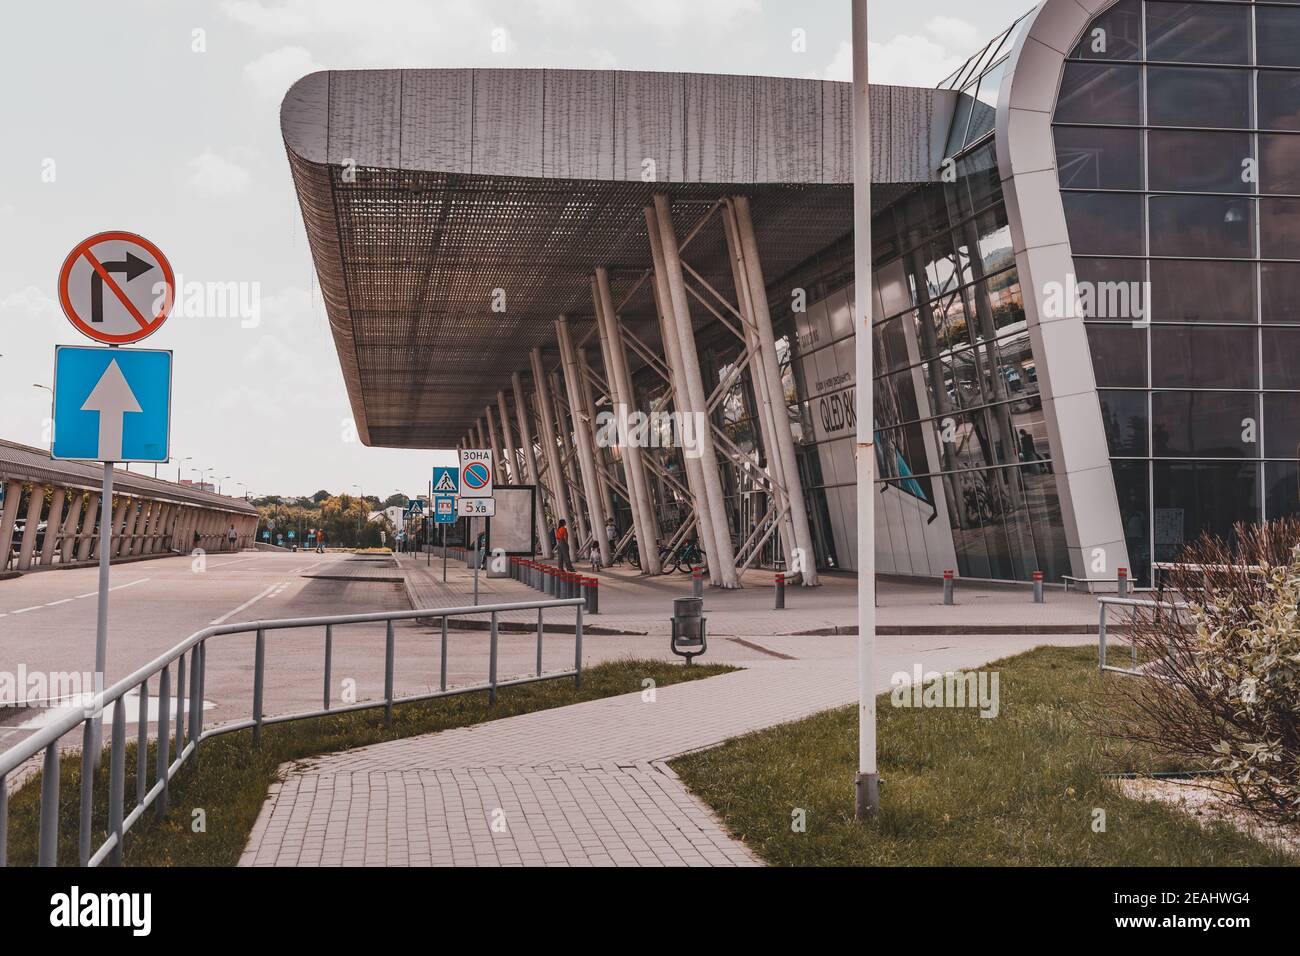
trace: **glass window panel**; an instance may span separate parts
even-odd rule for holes
[[[1250,71],[1207,68],[1149,67],[1147,71],[1148,119],[1152,126],[1171,126],[1237,128],[1250,128]]]
[[[1121,0],[1093,19],[1071,54],[1074,59],[1126,60],[1138,59],[1140,55],[1141,27],[1141,10],[1139,0]]]
[[[1260,519],[1259,496],[1259,465],[1254,463],[1180,462],[1157,462],[1154,467],[1154,494],[1155,558],[1160,561],[1174,560],[1183,547],[1205,533],[1227,540],[1231,538],[1233,524],[1237,522],[1256,522]]]
[[[1256,23],[1257,63],[1262,66],[1281,66],[1300,67],[1300,10],[1260,5],[1255,9]]]
[[[973,151],[957,163],[957,181],[948,186],[949,206],[953,213],[953,221],[965,218],[1001,199],[1001,189],[994,144],[990,143]]]
[[[1062,188],[1099,189],[1142,189],[1142,166],[1141,133],[1135,129],[1107,129],[1091,127],[1069,127],[1057,126],[1054,131],[1058,179]]]
[[[1277,389],[1300,390],[1300,328],[1266,328],[1262,330],[1263,368],[1263,387],[1267,389]]]
[[[1149,186],[1151,190],[1246,193],[1253,191],[1253,184],[1243,180],[1243,162],[1254,155],[1249,133],[1166,130],[1151,130],[1148,134],[1148,166]]]
[[[1254,251],[1253,200],[1226,197],[1181,195],[1167,196],[1149,196],[1150,236],[1151,254],[1155,256],[1221,258],[1248,258]]]
[[[1114,461],[1112,465],[1120,511],[1129,558],[1131,576],[1134,582],[1144,586],[1150,584],[1151,560],[1150,537],[1150,492],[1148,466],[1146,462]]]
[[[1150,264],[1151,296],[1151,320],[1157,322],[1230,322],[1251,323],[1255,321],[1254,298],[1254,283],[1255,264],[1248,262],[1219,262],[1164,260],[1153,260]]]
[[[1300,263],[1261,263],[1262,323],[1300,324]]]
[[[1249,11],[1244,5],[1220,4],[1155,2],[1149,0],[1146,6],[1147,56],[1149,60],[1204,63],[1249,64]]]
[[[1173,326],[1151,326],[1152,372],[1152,386],[1158,388],[1194,388],[1253,389],[1258,387],[1257,329],[1243,327]]]
[[[1300,74],[1289,71],[1260,71],[1258,75],[1258,121],[1260,129],[1300,131]]]
[[[1271,462],[1264,465],[1266,488],[1266,518],[1273,519],[1300,515],[1300,468],[1293,462]]]
[[[1140,122],[1139,67],[1066,62],[1054,117],[1057,123],[1086,123],[1108,125],[1136,125]]]
[[[1132,259],[1109,259],[1074,257],[1075,278],[1079,284],[1087,283],[1099,291],[1116,288],[1139,288],[1146,280],[1146,265],[1144,261]],[[1133,316],[1112,315],[1108,311],[1103,315],[1101,310],[1093,309],[1093,313],[1085,317],[1092,321],[1113,321],[1132,322]]]
[[[1300,136],[1294,135],[1261,133],[1259,137],[1259,177],[1260,193],[1277,193],[1300,194]]]
[[[959,93],[954,108],[954,116],[945,152],[949,156],[955,155],[963,148],[965,141],[965,133],[969,125],[969,120],[975,104],[974,87],[969,87]]]
[[[1141,391],[1098,390],[1103,420],[1111,456],[1146,456],[1148,444],[1148,427],[1147,392]]]
[[[966,135],[965,143],[969,145],[994,128],[998,95],[1006,65],[1009,61],[1006,59],[986,72],[981,79],[975,101],[972,105],[969,126]]]
[[[1260,238],[1261,256],[1265,258],[1300,259],[1300,199],[1268,197],[1260,199]]]
[[[1000,204],[980,214],[975,224],[981,269],[985,275],[993,274],[1014,265],[1015,260],[1013,243],[1004,206]]]
[[[1153,391],[1151,395],[1151,432],[1154,457],[1255,458],[1259,457],[1259,416],[1256,393],[1212,392],[1171,392]],[[1244,442],[1243,434],[1255,436],[1255,442]]]
[[[1087,333],[1096,383],[1100,387],[1127,387],[1144,388],[1147,384],[1147,349],[1146,330],[1129,326],[1088,324]]]
[[[1072,252],[1079,254],[1141,255],[1143,251],[1142,200],[1140,196],[1123,194],[1067,192],[1062,195]]]
[[[1263,395],[1265,456],[1271,458],[1300,459],[1300,393],[1275,393]]]
[[[1000,335],[1009,329],[1025,322],[1025,315],[1022,291],[1018,279],[1017,271],[1011,269],[990,277],[978,287],[988,296],[995,334]],[[986,337],[982,328],[980,337]]]

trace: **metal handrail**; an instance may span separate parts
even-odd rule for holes
[[[572,678],[576,688],[581,686],[583,598],[515,603],[268,620],[207,626],[97,695],[86,705],[64,707],[46,726],[0,755],[0,867],[7,866],[8,822],[7,776],[43,751],[38,866],[53,866],[57,864],[60,740],[81,725],[83,729],[79,848],[79,864],[93,867],[107,859],[115,865],[121,863],[124,835],[154,803],[159,820],[166,815],[169,782],[195,754],[200,743],[212,737],[252,728],[253,746],[258,746],[263,726],[382,707],[386,726],[391,724],[394,705],[486,691],[492,704],[499,688],[541,681]],[[270,718],[263,713],[266,631],[323,627],[325,631],[323,708]],[[210,638],[251,632],[256,634],[252,719],[203,729],[203,692],[206,673],[206,644]],[[333,630],[335,626],[386,622],[384,698],[337,707],[330,707]],[[441,619],[439,691],[401,697],[394,696],[395,646],[394,621]],[[489,677],[485,683],[447,689],[447,642],[449,618],[490,614]],[[499,617],[503,612],[537,610],[537,674],[508,680],[497,679]],[[541,670],[545,609],[573,607],[576,613],[574,669],[546,674]],[[108,838],[92,852],[93,782],[98,759],[96,727],[110,703],[113,707],[110,755]],[[128,814],[124,806],[126,726],[124,697],[138,690],[136,804]],[[158,676],[157,750],[154,784],[149,788],[147,767],[149,682]],[[171,758],[172,664],[176,671],[174,740],[176,756]],[[188,729],[186,725],[186,696],[189,700]],[[190,685],[186,691],[187,654]]]
[[[1143,673],[1138,669],[1136,644],[1131,642],[1132,668],[1123,668],[1107,664],[1107,606],[1164,609],[1179,611],[1189,609],[1190,605],[1180,602],[1102,596],[1098,598],[1099,612],[1098,645],[1099,672],[1112,672],[1135,676],[1139,676]]]

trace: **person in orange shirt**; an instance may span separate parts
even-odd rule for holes
[[[570,551],[569,531],[565,519],[560,519],[555,532],[557,560],[558,566],[561,570],[572,572],[575,570],[571,560]]]

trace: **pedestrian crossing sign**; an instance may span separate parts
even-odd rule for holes
[[[439,494],[459,494],[459,469],[455,467],[434,467],[433,472],[433,492]]]

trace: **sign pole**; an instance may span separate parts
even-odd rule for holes
[[[868,0],[853,0],[851,22],[853,77],[853,175],[854,189],[856,448],[858,667],[859,701],[859,758],[855,786],[855,817],[860,820],[870,820],[878,815],[880,798],[877,762],[877,722],[874,681],[876,630],[874,483],[875,459],[873,397],[872,281],[870,119],[868,72]]]
[[[100,520],[100,533],[95,664],[95,674],[101,690],[107,685],[106,674],[108,603],[110,580],[110,559],[113,535],[112,531],[114,466],[112,462],[103,462],[103,471]],[[94,723],[94,760],[97,767],[102,748],[103,726],[103,716],[102,712]],[[137,715],[140,720],[144,720],[144,715]],[[114,706],[122,706],[121,702]]]
[[[479,604],[479,575],[480,557],[478,545],[477,519],[470,519],[471,534],[473,535],[474,575],[474,596],[473,603],[475,607]]]

